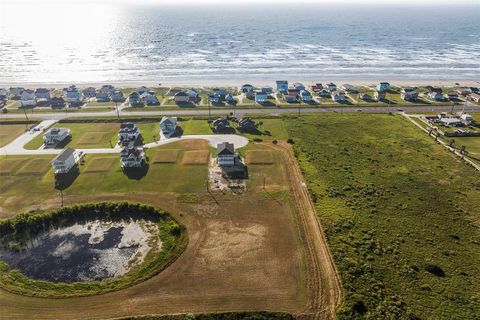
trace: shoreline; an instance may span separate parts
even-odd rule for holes
[[[206,80],[196,81],[170,80],[158,82],[137,80],[131,81],[100,81],[78,82],[16,82],[0,82],[0,88],[21,87],[32,89],[43,87],[59,89],[74,84],[80,88],[91,87],[100,87],[107,84],[122,88],[134,88],[142,86],[153,87],[238,87],[248,83],[258,87],[267,85],[275,87],[275,80],[284,80],[286,79],[278,79],[249,81],[248,79],[244,80]],[[299,82],[308,85],[319,83],[325,84],[331,82],[335,83],[340,86],[347,83],[352,85],[361,86],[373,86],[381,82],[385,81],[390,83],[394,86],[425,86],[430,85],[444,87],[452,87],[457,86],[457,82],[461,86],[476,87],[480,86],[480,81],[470,80],[409,80],[369,79],[368,80],[356,79],[338,79],[334,80],[330,79],[318,78],[318,80],[303,80],[295,79],[287,80],[291,83]]]

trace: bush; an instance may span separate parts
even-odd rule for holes
[[[287,143],[291,144],[295,144],[294,140],[289,138],[287,141]]]
[[[445,272],[443,270],[440,266],[431,264],[427,264],[425,267],[425,270],[430,273],[438,277],[443,277],[445,276]]]
[[[278,145],[278,141],[277,140],[273,140],[272,143],[276,145],[277,143]]]

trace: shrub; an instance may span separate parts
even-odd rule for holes
[[[287,143],[292,144],[296,143],[294,141],[294,140],[289,138],[287,141]]]
[[[425,266],[425,270],[430,273],[438,277],[443,277],[445,276],[445,272],[444,271],[440,266],[432,264],[428,264]]]

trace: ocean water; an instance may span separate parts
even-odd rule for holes
[[[28,5],[0,4],[0,83],[131,81],[150,81],[253,80],[273,80],[279,78],[312,80],[317,79],[461,79],[480,80],[480,4],[469,6],[405,6],[289,5],[176,7],[172,6],[133,6],[78,4],[32,4]]]

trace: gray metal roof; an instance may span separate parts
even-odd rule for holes
[[[59,161],[64,161],[74,154],[75,153],[75,149],[70,148],[66,148],[52,160],[52,162]]]

